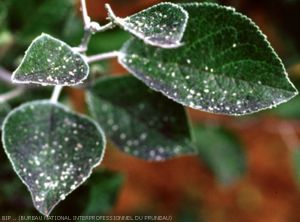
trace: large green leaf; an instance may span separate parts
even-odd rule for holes
[[[182,104],[193,108],[215,113],[234,115],[248,114],[272,107],[288,100],[298,93],[289,80],[282,63],[258,27],[248,18],[230,8],[210,3],[194,3],[192,4],[184,4],[183,8],[189,12],[189,22],[183,40],[185,46],[175,49],[163,49],[147,46],[137,39],[132,39],[127,42],[122,49],[119,58],[119,62],[132,73],[152,88],[163,93],[170,98]]]
[[[246,156],[237,138],[229,131],[223,128],[216,126],[206,126],[198,126],[194,128],[193,133],[194,138],[198,153],[199,158],[209,167],[216,176],[219,182],[225,184],[230,184],[234,182],[242,176],[243,176],[246,170]]]
[[[13,82],[18,83],[33,83],[45,85],[62,85],[66,86],[71,85],[76,85],[82,83],[82,81],[86,79],[89,73],[89,67],[84,58],[78,53],[73,51],[72,48],[65,43],[46,34],[42,34],[34,40],[27,50],[24,58],[17,70],[13,73],[12,78]]]
[[[176,4],[170,3],[161,3],[156,5],[130,16],[123,19],[115,16],[110,9],[109,11],[111,18],[113,22],[132,34],[138,38],[142,39],[146,43],[154,46],[158,46],[164,48],[172,48],[177,47],[181,45],[181,40],[183,36],[186,26],[188,19],[188,15],[186,11],[180,6]]]
[[[105,139],[102,131],[97,124],[88,118],[71,112],[61,105],[51,103],[47,101],[35,101],[23,105],[12,111],[4,121],[2,138],[4,147],[9,159],[18,175],[25,184],[31,193],[34,204],[38,211],[45,215],[49,215],[53,208],[71,192],[75,189],[87,179],[91,173],[91,170],[99,164],[102,159],[104,153]]]
[[[188,143],[190,140],[190,135],[189,126],[184,109],[182,106],[166,98],[159,93],[155,92],[150,89],[140,81],[130,75],[123,77],[118,77],[101,79],[92,86],[88,93],[88,104],[93,116],[104,128],[106,132],[112,140],[122,151],[141,158],[149,160],[163,160],[175,156],[186,154],[194,153],[194,151]]]

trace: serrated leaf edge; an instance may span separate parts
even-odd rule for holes
[[[22,182],[27,188],[30,193],[34,206],[36,209],[38,211],[42,214],[48,217],[56,206],[63,200],[61,199],[60,199],[49,209],[48,213],[42,212],[39,210],[35,204],[35,200],[32,192],[29,186],[23,179],[19,174],[16,169],[16,167],[9,153],[6,148],[5,137],[5,131],[4,129],[9,118],[15,113],[30,105],[45,104],[50,104],[54,106],[56,106],[62,109],[66,112],[72,115],[76,115],[80,117],[81,118],[88,120],[93,124],[94,124],[99,133],[100,133],[103,140],[103,147],[101,155],[99,160],[96,164],[91,167],[89,174],[85,177],[84,177],[82,181],[76,185],[74,189],[71,189],[71,191],[65,194],[65,198],[85,182],[91,175],[93,171],[93,169],[100,165],[103,160],[105,154],[107,141],[106,142],[106,137],[104,132],[98,123],[94,120],[84,115],[76,113],[72,111],[68,108],[61,104],[55,103],[53,103],[48,100],[39,100],[37,101],[29,102],[25,103],[11,111],[6,117],[4,120],[1,128],[2,132],[2,136],[1,141],[2,139],[3,148],[13,168],[13,169],[18,176]]]
[[[44,86],[57,86],[55,85],[64,86],[75,86],[81,84],[88,78],[89,74],[89,66],[86,57],[85,57],[81,54],[75,50],[74,50],[66,43],[48,34],[44,33],[42,33],[42,34],[36,37],[31,43],[25,52],[25,54],[21,61],[20,65],[18,67],[12,74],[11,79],[13,83],[22,84],[32,84],[30,83],[38,84]],[[75,83],[54,84],[35,81],[23,81],[16,79],[15,75],[19,70],[24,62],[27,55],[34,43],[42,37],[46,37],[58,42],[66,47],[76,55],[77,55],[84,61],[84,65],[87,67],[87,71],[85,76],[79,81]]]
[[[179,5],[188,6],[197,6],[195,7],[207,6],[221,8],[225,9],[233,14],[233,15],[241,17],[242,19],[246,19],[253,27],[255,27],[257,32],[262,36],[264,41],[267,45],[276,60],[279,62],[285,76],[285,78],[294,90],[294,92],[290,91],[293,94],[289,97],[269,106],[264,107],[251,112],[243,113],[220,113],[212,111],[207,110],[203,110],[197,106],[189,104],[172,97],[163,92],[163,90],[154,88],[151,84],[145,81],[140,76],[136,74],[134,70],[127,66],[122,60],[126,57],[126,53],[124,53],[128,47],[129,43],[135,39],[132,38],[125,42],[120,51],[119,50],[118,62],[132,74],[137,78],[144,82],[150,88],[161,93],[170,99],[187,107],[193,108],[194,109],[203,111],[208,113],[224,115],[229,116],[243,116],[253,114],[265,110],[271,109],[277,106],[290,100],[299,94],[297,89],[288,77],[288,74],[281,59],[278,56],[268,40],[267,37],[253,21],[248,17],[236,11],[233,7],[225,6],[214,3],[209,3],[207,2],[203,3],[199,3],[195,2],[193,3],[184,3]]]

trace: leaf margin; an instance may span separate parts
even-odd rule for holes
[[[188,7],[197,6],[195,7],[204,6],[215,7],[223,9],[235,16],[239,16],[241,19],[245,19],[257,32],[262,39],[263,37],[263,42],[270,51],[273,57],[278,63],[283,72],[285,79],[292,89],[290,98],[289,96],[279,102],[277,102],[268,106],[247,112],[239,113],[225,113],[212,111],[203,109],[185,102],[180,99],[174,98],[166,93],[161,89],[154,88],[152,84],[147,80],[147,74],[142,73],[143,78],[136,72],[126,64],[122,61],[126,56],[125,52],[132,41],[141,41],[133,36],[127,41],[123,45],[119,51],[118,57],[117,59],[119,64],[125,68],[129,72],[137,78],[145,83],[151,89],[161,93],[165,96],[174,101],[186,107],[205,112],[213,114],[229,116],[244,116],[253,114],[270,109],[275,108],[279,105],[285,103],[293,98],[299,94],[299,92],[295,86],[289,78],[288,74],[283,62],[273,48],[268,40],[267,36],[263,33],[259,27],[252,19],[241,13],[236,11],[233,7],[210,2],[193,2],[191,3],[185,3],[177,4],[184,7]]]
[[[107,142],[105,134],[103,130],[97,122],[91,118],[82,114],[78,113],[76,113],[67,107],[59,103],[53,103],[48,100],[34,100],[36,101],[31,101],[23,104],[17,107],[11,111],[9,113],[5,118],[1,127],[2,134],[1,139],[2,145],[6,155],[15,173],[26,187],[30,194],[32,201],[33,204],[36,210],[42,214],[48,217],[54,209],[62,200],[63,199],[59,199],[49,210],[47,215],[42,212],[36,207],[33,194],[29,186],[23,179],[19,174],[13,161],[10,154],[9,153],[6,148],[6,143],[5,136],[6,134],[4,129],[9,118],[15,113],[33,104],[51,104],[60,108],[66,112],[66,113],[79,116],[79,117],[87,120],[96,127],[96,128],[101,135],[103,142],[103,147],[101,155],[98,162],[94,165],[91,168],[88,175],[84,177],[82,181],[76,185],[74,189],[69,192],[65,194],[65,197],[69,196],[69,194],[70,194],[85,182],[92,174],[94,169],[100,165],[103,161],[106,152]]]
[[[74,86],[82,84],[88,77],[90,72],[90,67],[86,58],[86,57],[77,51],[72,49],[72,47],[70,46],[65,42],[46,33],[42,33],[42,34],[38,36],[34,39],[32,41],[26,50],[24,55],[21,61],[16,70],[12,73],[11,78],[12,83],[21,84],[36,84],[44,86]],[[24,63],[28,53],[29,53],[32,46],[42,37],[46,37],[59,43],[63,45],[69,49],[75,55],[79,56],[82,60],[84,64],[87,69],[85,76],[79,81],[75,83],[71,83],[65,84],[67,83],[59,84],[51,84],[43,82],[36,81],[32,81],[26,80],[28,81],[22,81],[15,78],[17,73],[21,67],[23,63]]]

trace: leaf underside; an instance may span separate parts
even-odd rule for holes
[[[288,79],[286,72],[281,61],[257,26],[248,18],[230,8],[209,3],[182,4],[182,6],[189,14],[189,21],[183,38],[184,46],[176,49],[163,49],[147,46],[137,39],[130,39],[123,47],[118,60],[125,68],[152,88],[163,93],[170,98],[184,105],[208,112],[231,115],[238,115],[247,114],[275,106],[288,100],[297,94],[297,91]]]
[[[188,18],[188,14],[183,8],[178,5],[171,3],[161,3],[128,17],[124,19],[116,17],[113,15],[111,15],[111,20],[125,30],[129,32],[138,38],[142,39],[146,43],[154,46],[158,46],[164,48],[170,48],[179,47],[185,30]]]
[[[78,53],[73,51],[72,48],[65,43],[46,34],[42,34],[33,41],[27,50],[24,58],[20,65],[12,76],[12,81],[16,83],[33,83],[45,85],[62,85],[66,86],[71,85],[76,85],[82,83],[84,79],[86,79],[89,73],[89,67],[83,57]]]
[[[47,101],[35,101],[23,105],[11,112],[4,122],[2,138],[5,150],[16,172],[27,187],[31,193],[34,204],[37,210],[45,215],[49,215],[53,208],[71,192],[86,180],[95,166],[99,164],[102,159],[105,143],[105,139],[101,130],[93,121],[85,117],[73,113],[67,110],[61,105],[51,103]]]
[[[193,128],[195,144],[197,148],[199,158],[204,162],[215,175],[218,181],[224,185],[228,185],[233,183],[244,175],[246,171],[247,166],[246,159],[246,155],[242,148],[242,147],[237,138],[229,131],[223,128],[216,126],[210,126],[200,125]]]
[[[162,95],[150,89],[140,81],[131,76],[125,76],[123,77],[118,77],[101,79],[94,84],[88,92],[88,104],[92,114],[99,124],[101,124],[105,131],[114,143],[123,151],[131,155],[148,160],[153,160],[158,161],[181,155],[194,153],[194,149],[187,143],[191,140],[188,122],[184,108],[180,105],[168,99]]]

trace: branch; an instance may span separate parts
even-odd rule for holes
[[[53,103],[57,103],[59,96],[63,88],[63,86],[57,85],[59,86],[55,86],[53,91],[52,94],[50,101]]]
[[[114,58],[119,56],[120,52],[118,51],[113,51],[111,52],[104,53],[96,55],[95,55],[88,57],[87,56],[87,61],[88,63],[92,63],[95,62],[109,59]]]
[[[6,93],[0,95],[0,102],[6,102],[17,97],[21,95],[25,92],[25,88],[21,87],[19,87],[17,88],[12,90]]]
[[[11,85],[12,84],[11,79],[11,73],[5,69],[1,67],[0,68],[0,79],[5,82]]]
[[[88,15],[86,4],[86,0],[81,0],[81,7],[83,20],[84,24],[84,28],[85,30],[89,30],[90,28],[91,19],[90,18]]]
[[[114,20],[112,21],[117,22],[120,18],[117,17],[114,13],[111,7],[107,2],[105,5],[105,7],[111,20]]]
[[[95,31],[100,32],[101,32],[114,28],[116,25],[112,22],[107,23],[106,25],[100,26],[101,27],[97,30]]]

